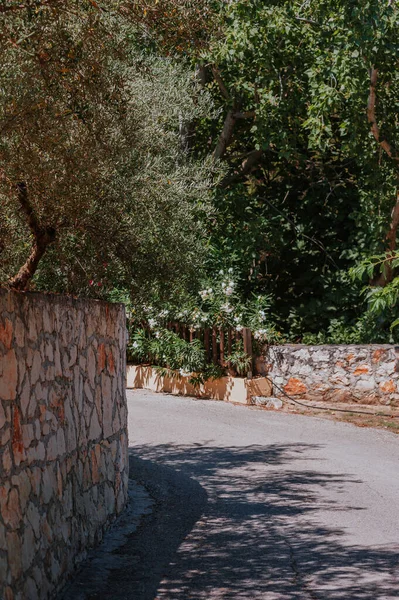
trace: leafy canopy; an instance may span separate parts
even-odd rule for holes
[[[5,283],[25,264],[18,286],[27,286],[34,275],[36,288],[87,294],[103,295],[116,286],[144,294],[146,289],[177,285],[183,287],[200,266],[205,247],[203,221],[210,209],[209,196],[213,167],[207,159],[198,161],[188,156],[182,145],[179,124],[213,114],[210,99],[185,63],[141,53],[136,43],[133,6],[120,2],[107,3],[106,9],[95,2],[39,0],[31,3],[8,3],[0,6],[0,79],[0,200],[0,278]]]

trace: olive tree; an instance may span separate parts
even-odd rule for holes
[[[137,49],[133,7],[113,1],[104,8],[94,1],[60,0],[34,1],[0,3],[0,202],[0,280],[15,289],[24,290],[33,282],[40,288],[99,295],[115,286],[131,288],[137,292],[146,284],[179,282],[179,286],[197,271],[205,245],[203,221],[210,209],[209,196],[213,168],[209,160],[194,161],[182,147],[179,124],[201,118],[212,110],[209,98],[184,62],[144,54]]]

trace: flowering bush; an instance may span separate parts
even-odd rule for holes
[[[260,353],[262,345],[282,340],[271,321],[270,302],[268,296],[255,296],[249,301],[243,302],[240,297],[238,284],[234,277],[233,269],[219,272],[219,277],[211,282],[205,281],[196,298],[192,296],[179,301],[178,308],[172,304],[164,304],[154,299],[151,304],[129,309],[131,337],[128,352],[128,359],[133,362],[144,362],[155,365],[162,369],[166,369],[175,376],[190,376],[192,382],[200,382],[211,376],[221,376],[227,370],[217,365],[210,364],[203,343],[197,338],[190,342],[183,339],[176,333],[167,328],[172,323],[179,323],[185,326],[193,333],[210,327],[227,328],[240,332],[245,326],[252,330],[255,342],[254,351]],[[244,350],[242,341],[233,336],[232,349],[229,356],[225,356],[225,362],[240,375],[244,375],[250,366],[251,360]]]
[[[243,302],[240,296],[238,284],[234,277],[233,270],[231,268],[226,272],[220,270],[218,280],[205,281],[197,296],[190,296],[178,301],[178,308],[172,304],[167,305],[155,299],[152,304],[136,307],[132,313],[131,323],[133,331],[136,327],[140,327],[145,323],[153,331],[166,326],[168,322],[180,322],[193,331],[208,327],[230,327],[237,331],[242,331],[243,327],[248,327],[253,331],[255,339],[262,343],[271,343],[279,340],[280,336],[273,325],[270,310],[270,298],[266,296],[257,296],[253,295],[252,299]]]

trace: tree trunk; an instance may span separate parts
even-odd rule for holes
[[[223,128],[216,147],[214,153],[214,159],[221,159],[224,155],[228,147],[231,142],[233,135],[234,128],[236,121],[235,114],[235,110],[233,107],[228,113],[225,120]]]
[[[368,121],[371,127],[371,132],[379,145],[396,164],[399,165],[399,155],[395,147],[391,145],[387,139],[381,136],[376,114],[378,73],[378,69],[372,67],[370,73],[370,85],[367,112]],[[399,192],[397,192],[396,202],[391,214],[391,221],[389,231],[386,237],[388,241],[387,258],[393,255],[396,249],[396,243],[397,233],[399,226]],[[392,281],[394,275],[390,260],[385,264],[385,271],[372,281],[372,285],[383,287]]]
[[[396,244],[397,234],[399,226],[399,192],[398,192],[395,205],[392,211],[391,216],[391,220],[390,227],[389,231],[387,235],[388,244],[387,253],[387,259],[391,254],[392,258],[396,249]],[[383,287],[392,281],[394,274],[391,264],[389,260],[385,265],[385,271],[372,281],[372,285]]]
[[[56,235],[55,229],[49,227],[45,228],[41,227],[33,208],[29,200],[27,188],[25,181],[17,184],[18,198],[22,211],[26,216],[29,227],[34,238],[31,252],[27,260],[16,275],[7,282],[11,288],[16,290],[23,291],[27,290],[30,282],[36,271],[39,263],[46,251],[49,245],[54,242]]]

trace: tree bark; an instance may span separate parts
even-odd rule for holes
[[[399,163],[399,154],[395,148],[388,142],[386,138],[381,136],[376,116],[376,112],[377,94],[376,94],[378,79],[378,69],[372,67],[370,74],[370,82],[369,97],[367,111],[368,120],[370,124],[372,133],[377,142],[388,155],[392,159]]]
[[[8,283],[10,288],[21,291],[25,291],[29,288],[29,284],[37,269],[39,263],[46,251],[49,245],[55,241],[56,233],[54,229],[49,227],[43,228],[41,227],[33,208],[29,200],[27,187],[25,182],[22,182],[17,185],[18,198],[22,211],[24,214],[34,239],[31,252],[25,263],[14,277],[10,279]]]
[[[398,192],[395,205],[391,214],[391,219],[390,228],[386,238],[388,241],[388,247],[386,253],[388,259],[391,254],[393,259],[397,244],[396,242],[399,225],[399,192]],[[385,271],[382,273],[372,281],[372,285],[383,287],[393,280],[394,273],[389,260],[385,265]]]
[[[212,71],[214,78],[218,85],[220,91],[222,95],[225,99],[229,101],[230,99],[230,94],[222,79],[220,75],[220,73],[216,66],[212,66]]]
[[[381,136],[380,129],[377,121],[376,112],[377,97],[378,69],[372,66],[370,73],[370,85],[367,112],[368,121],[371,127],[371,132],[377,142],[387,155],[399,165],[399,152],[389,142],[386,138]],[[399,193],[398,191],[395,204],[391,214],[391,220],[389,230],[386,237],[388,241],[387,258],[395,253],[396,247],[396,242],[399,225]],[[389,261],[386,264],[385,271],[372,281],[372,285],[383,287],[392,281],[394,274]]]
[[[232,139],[236,120],[235,115],[234,117],[235,110],[231,109],[228,113],[225,120],[223,128],[214,152],[214,159],[221,159],[224,155]]]
[[[221,185],[222,188],[226,188],[234,182],[250,174],[254,167],[256,167],[260,161],[263,155],[263,150],[255,150],[250,152],[241,165],[241,168],[236,170],[222,180]]]

